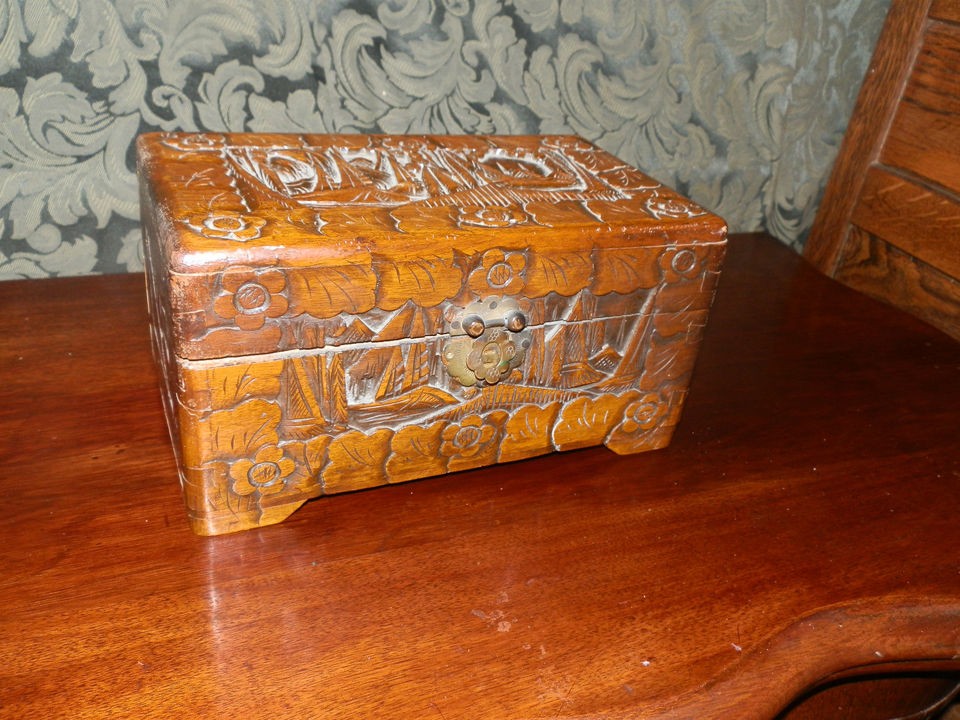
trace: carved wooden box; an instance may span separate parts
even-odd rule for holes
[[[603,443],[619,454],[664,447],[677,423],[722,261],[726,231],[723,221],[580,138],[568,137],[151,134],[140,137],[138,154],[152,336],[165,383],[164,398],[190,520],[198,534],[216,534],[279,522],[309,498]]]

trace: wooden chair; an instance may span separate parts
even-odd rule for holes
[[[893,0],[804,254],[821,271],[862,292],[910,312],[960,340],[960,0]],[[784,716],[789,720],[826,717],[830,708],[870,709],[871,717],[888,717],[890,712],[917,718],[936,718],[956,692],[956,678],[918,677],[892,677],[872,683],[839,684],[817,694]],[[954,707],[947,716],[960,719],[960,707]]]
[[[867,294],[900,307],[960,340],[960,0],[893,0],[804,254],[823,272]]]

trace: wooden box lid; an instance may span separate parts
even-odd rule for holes
[[[464,303],[491,293],[536,299],[554,292],[567,297],[586,289],[599,296],[658,285],[665,271],[700,276],[705,262],[718,272],[721,253],[680,252],[681,247],[723,245],[727,229],[721,219],[584,140],[571,136],[411,136],[163,133],[141,135],[137,146],[148,272],[157,302],[165,304],[174,351],[181,358],[199,359],[323,346],[331,338],[330,328],[317,330],[316,321],[404,307],[435,308],[455,298]]]

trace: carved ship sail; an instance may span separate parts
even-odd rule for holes
[[[281,374],[281,391],[284,413],[281,423],[284,432],[289,436],[304,439],[345,427],[347,422],[347,404],[345,375],[339,352],[285,360]]]
[[[593,384],[603,379],[606,375],[591,366],[590,358],[602,349],[602,326],[599,338],[596,331],[597,323],[587,322],[595,314],[595,299],[581,292],[576,296],[563,318],[563,323],[549,342],[553,349],[553,376],[560,387],[566,389]]]
[[[644,370],[644,361],[653,328],[653,316],[651,309],[657,293],[648,293],[639,312],[635,315],[620,318],[621,325],[617,330],[618,337],[622,338],[621,343],[620,359],[612,373],[600,386],[606,390],[620,390],[635,383]]]
[[[457,405],[457,399],[447,391],[433,386],[430,382],[436,369],[433,362],[437,355],[435,339],[431,338],[386,348],[370,350],[369,354],[378,353],[378,358],[372,361],[382,368],[375,390],[365,397],[365,402],[350,406],[350,423],[361,426],[379,426],[385,423],[408,422],[417,417],[425,418],[438,413],[448,406]]]
[[[415,342],[405,347],[397,346],[393,348],[374,398],[379,401],[400,396],[418,387],[428,384],[430,377],[429,353],[424,342]]]
[[[425,343],[421,340],[394,346],[389,353],[375,396],[376,401],[400,396],[430,382],[430,356]],[[393,315],[378,334],[378,338],[393,340],[405,338],[422,338],[427,332],[422,310],[408,303]]]

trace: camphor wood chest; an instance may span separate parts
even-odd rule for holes
[[[726,231],[722,220],[581,139],[570,137],[153,134],[140,137],[138,158],[153,343],[164,378],[164,397],[190,522],[200,534],[216,534],[279,522],[309,498],[599,444],[624,454],[666,446],[677,422],[722,261]]]

